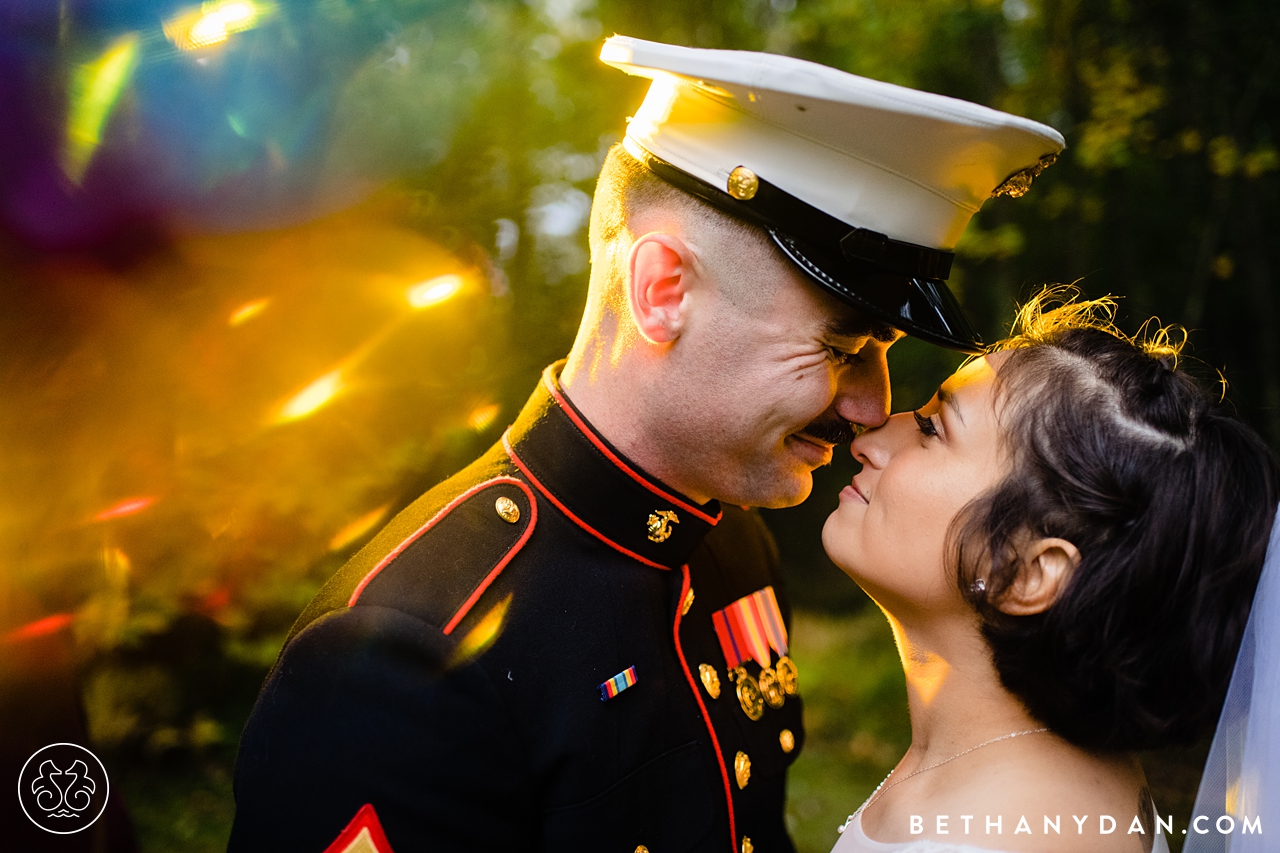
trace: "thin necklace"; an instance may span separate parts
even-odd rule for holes
[[[873,804],[885,793],[895,786],[919,774],[946,764],[985,746],[998,742],[1026,735],[1041,733],[1048,731],[1047,727],[1038,728],[1014,732],[995,737],[971,747],[944,760],[912,772],[888,785],[884,785],[898,768],[893,768],[876,788],[866,802],[857,809],[839,829],[841,833],[852,820]]]

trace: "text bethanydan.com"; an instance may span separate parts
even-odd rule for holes
[[[1003,834],[1005,830],[1004,816],[983,816],[981,820],[973,815],[935,815],[933,831],[936,835],[959,834]],[[1188,824],[1190,831],[1201,835],[1216,832],[1223,835],[1240,834],[1262,834],[1261,816],[1235,818],[1230,815],[1221,815],[1215,819],[1206,815],[1196,815]],[[1095,829],[1098,834],[1107,835],[1117,833],[1120,823],[1111,815],[1100,815],[1095,817],[1071,815],[1076,834],[1082,835]],[[1063,834],[1062,815],[1043,815],[1041,834]],[[910,834],[916,835],[925,833],[925,817],[920,815],[909,815]],[[1171,814],[1167,818],[1155,816],[1157,832],[1173,834],[1174,819]],[[1034,834],[1031,822],[1024,816],[1020,816],[1011,834]],[[1134,814],[1127,830],[1128,834],[1147,834],[1140,816]],[[1073,828],[1067,823],[1067,833]],[[1183,829],[1181,834],[1187,834],[1189,830]]]

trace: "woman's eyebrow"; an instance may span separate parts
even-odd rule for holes
[[[950,391],[944,388],[940,387],[937,393],[940,405],[946,405],[950,407],[962,424],[965,424],[963,414],[954,394]]]

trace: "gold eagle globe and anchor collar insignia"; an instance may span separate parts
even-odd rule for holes
[[[548,367],[536,392],[503,437],[503,450],[533,487],[562,513],[568,521],[599,542],[646,565],[660,569],[679,570],[724,515],[717,501],[700,505],[642,471],[594,429],[561,388],[558,378],[563,361]]]
[[[782,708],[787,697],[798,694],[798,670],[788,655],[788,636],[773,588],[767,586],[712,614],[713,624],[729,669],[729,679],[735,683],[740,706],[749,719],[756,721],[763,717],[765,705],[777,709]],[[744,665],[747,660],[754,660],[760,667],[759,677],[750,676]],[[771,652],[776,652],[780,655],[774,668]]]
[[[671,536],[673,532],[671,525],[679,524],[680,520],[675,512],[671,510],[657,510],[649,514],[647,522],[647,537],[651,542],[660,543],[667,541]]]

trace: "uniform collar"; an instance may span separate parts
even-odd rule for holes
[[[717,500],[699,505],[642,471],[600,435],[566,397],[557,379],[564,362],[558,362],[545,369],[540,384],[516,420],[503,436],[503,444],[510,458],[540,492],[578,526],[615,549],[649,566],[665,569],[679,568],[723,515]]]

